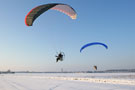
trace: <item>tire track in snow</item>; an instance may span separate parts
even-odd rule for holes
[[[32,89],[31,89],[21,84],[16,82],[10,81],[11,84],[20,90],[34,90]]]
[[[4,78],[2,78],[2,82],[7,86],[9,87],[2,87],[6,89],[3,90],[8,90],[6,88],[10,87],[11,88],[15,90],[19,90],[19,89],[10,83],[8,82],[9,81]]]
[[[10,86],[15,89],[12,90],[33,90],[23,85],[13,81],[3,78],[3,81],[7,84],[9,84],[6,86]]]
[[[48,90],[53,90],[58,87],[62,85],[63,84],[59,84],[57,85],[56,85],[53,87]]]

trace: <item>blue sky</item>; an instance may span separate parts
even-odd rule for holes
[[[131,69],[135,68],[135,9],[134,0],[74,0],[24,0],[20,1],[16,0],[12,1],[2,0],[0,4],[0,12],[1,10],[0,19],[0,70],[5,70],[9,69],[14,70],[21,70],[44,71],[60,71],[62,67],[64,71],[82,71],[93,70],[93,66],[97,65],[99,70],[114,69]],[[62,3],[67,4],[71,6],[76,10],[77,14],[77,19],[73,20],[64,14],[54,10],[50,10],[41,15],[34,23],[32,27],[27,27],[24,21],[25,17],[30,10],[39,5],[46,4],[48,3]],[[94,46],[86,48],[81,54],[79,51],[81,47],[85,44],[91,42],[102,42],[108,45],[109,49],[107,50],[99,46]],[[65,60],[56,64],[55,59],[56,52],[60,51],[65,52]]]

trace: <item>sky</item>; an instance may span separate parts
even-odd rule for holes
[[[98,70],[117,69],[135,69],[135,9],[134,0],[20,0],[22,1],[17,0],[11,1],[13,0],[1,0],[0,7],[0,67],[0,71],[9,69],[13,71],[24,71],[28,70],[29,71],[61,71],[62,68],[64,72],[65,71],[92,71],[94,65],[97,65]],[[31,27],[26,26],[24,21],[25,17],[30,10],[35,7],[41,5],[50,3],[62,3],[67,4],[74,8],[77,13],[77,19],[73,20],[68,16],[60,12],[53,10],[49,10],[37,18]],[[107,50],[101,46],[92,46],[87,48],[80,54],[80,49],[83,45],[92,42],[100,42],[104,43],[109,46]],[[56,63],[55,56],[56,52],[64,51],[65,55],[64,61]]]

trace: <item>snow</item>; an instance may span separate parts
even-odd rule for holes
[[[135,90],[135,73],[17,73],[15,74],[0,74],[0,90]]]

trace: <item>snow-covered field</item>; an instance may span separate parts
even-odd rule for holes
[[[31,74],[25,73],[18,73],[14,74],[0,74],[0,90],[135,90],[135,73],[35,73]]]

